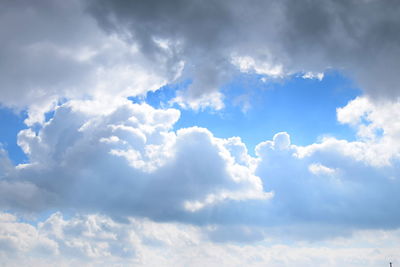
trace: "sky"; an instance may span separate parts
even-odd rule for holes
[[[0,266],[119,266],[314,266],[347,267],[400,265],[400,87],[400,6],[393,0],[312,0],[232,1],[212,0],[114,0],[44,0],[39,2],[0,0],[0,179]]]

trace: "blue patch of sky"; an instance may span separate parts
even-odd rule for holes
[[[153,92],[149,92],[144,96],[129,97],[128,100],[129,99],[135,103],[138,103],[145,102],[150,105],[156,108],[163,108],[168,107],[170,106],[168,102],[173,99],[176,95],[176,92],[179,91],[186,90],[188,87],[192,82],[190,79],[188,79],[175,84],[169,84],[164,86]]]
[[[1,107],[0,110],[0,142],[2,146],[7,152],[9,157],[14,164],[24,163],[27,162],[27,157],[21,149],[17,144],[17,136],[19,131],[27,128],[24,121],[28,115],[24,112],[17,113],[12,110],[7,108]]]
[[[54,117],[55,113],[55,110],[50,110],[52,111],[47,112],[43,115],[45,115],[45,121],[47,122]]]
[[[24,223],[26,223],[37,227],[39,223],[46,221],[52,215],[61,211],[58,209],[47,209],[49,210],[45,210],[38,212],[30,213],[20,212],[13,210],[3,210],[3,212],[7,213],[12,214],[17,218],[17,222]],[[62,209],[62,216],[64,220],[68,220],[72,218],[73,218],[73,216],[77,214],[77,212],[71,209],[64,209],[66,208]]]
[[[18,112],[12,109],[0,106],[0,146],[6,150],[10,159],[15,165],[28,162],[28,158],[22,150],[17,144],[17,136],[20,130],[29,128],[25,125],[24,121],[28,116],[26,111],[22,111]],[[55,109],[45,113],[45,121],[47,122],[54,117]],[[37,134],[42,127],[42,125],[37,123],[29,127]],[[68,101],[65,99],[63,99],[58,102],[58,106]]]
[[[204,127],[212,131],[215,136],[224,138],[239,136],[247,146],[250,153],[254,155],[254,147],[262,141],[269,140],[278,132],[285,131],[289,133],[293,144],[306,145],[317,142],[321,137],[330,136],[351,141],[355,139],[354,130],[348,126],[339,124],[336,117],[336,108],[345,106],[351,100],[362,93],[356,88],[353,82],[338,72],[331,71],[326,73],[322,81],[315,79],[305,79],[298,75],[294,75],[290,78],[282,80],[274,79],[263,81],[264,76],[252,74],[240,74],[222,88],[225,98],[225,108],[220,111],[214,111],[210,109],[203,111],[198,111],[181,109],[181,117],[175,126],[175,130],[185,127],[196,126]],[[170,99],[174,98],[176,90],[185,90],[192,81],[186,81],[182,83],[165,86],[159,90],[147,94],[145,101],[155,107],[165,107]]]
[[[299,145],[306,145],[316,142],[321,136],[329,135],[348,140],[354,140],[354,131],[348,126],[339,124],[336,119],[336,108],[344,106],[361,93],[350,80],[337,72],[332,71],[327,73],[322,81],[315,79],[304,79],[296,74],[292,78],[279,81],[273,79],[266,82],[262,81],[263,76],[252,74],[240,74],[222,88],[225,98],[225,108],[220,111],[214,111],[210,109],[203,111],[197,111],[181,109],[181,116],[174,128],[175,130],[185,127],[197,126],[204,127],[212,131],[215,136],[225,138],[236,136],[240,136],[249,149],[250,153],[254,155],[254,147],[260,142],[271,139],[274,134],[281,131],[286,131],[291,135],[292,143]],[[27,116],[26,112],[17,113],[10,109],[2,107],[0,111],[0,142],[3,148],[7,150],[10,158],[14,164],[25,163],[28,159],[21,149],[17,144],[17,135],[20,130],[27,128],[23,122]],[[167,107],[170,100],[174,97],[177,90],[186,90],[192,81],[186,80],[179,83],[165,86],[154,92],[149,92],[145,98],[131,98],[135,103],[144,101],[155,107]],[[54,112],[45,113],[46,121],[53,117]],[[250,107],[245,110],[246,104]]]

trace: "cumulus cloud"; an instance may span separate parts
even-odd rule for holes
[[[146,104],[135,104],[122,98],[111,105],[97,101],[70,101],[57,107],[53,117],[39,129],[29,128],[19,132],[18,142],[29,158],[29,163],[14,167],[6,163],[0,183],[2,207],[28,212],[36,212],[51,209],[72,210],[78,212],[100,212],[121,221],[131,217],[145,217],[161,221],[177,221],[200,225],[211,225],[208,234],[219,242],[236,240],[246,242],[259,240],[268,236],[281,235],[304,239],[318,239],[351,233],[352,229],[390,229],[399,227],[400,219],[396,210],[400,202],[397,192],[400,186],[399,181],[398,127],[389,115],[397,104],[379,106],[360,97],[338,111],[339,121],[353,125],[360,131],[367,127],[382,128],[382,134],[373,138],[364,138],[362,134],[357,141],[339,140],[331,137],[307,146],[291,144],[289,133],[284,132],[276,134],[271,140],[260,143],[256,148],[256,157],[250,156],[244,143],[237,137],[224,139],[214,137],[208,129],[193,127],[173,131],[173,126],[179,117],[179,111],[174,109],[156,109]],[[351,112],[355,107],[369,107],[365,111]],[[102,107],[102,112],[94,112],[93,107]],[[228,231],[236,233],[227,235]]]
[[[400,202],[397,192],[400,187],[398,173],[400,172],[398,139],[400,131],[395,120],[398,109],[398,102],[375,103],[365,98],[357,98],[338,110],[338,118],[340,122],[350,124],[358,134],[358,139],[354,141],[339,140],[331,137],[323,139],[321,142],[305,146],[290,145],[289,135],[285,133],[280,133],[274,136],[273,140],[261,143],[256,147],[257,154],[260,158],[256,174],[262,178],[265,191],[273,191],[274,197],[270,202],[275,215],[269,214],[270,217],[276,217],[281,224],[287,221],[300,223],[313,222],[321,223],[327,226],[341,227],[345,225],[353,227],[366,228],[397,228],[400,221],[395,208]]]
[[[215,137],[207,129],[195,127],[172,131],[173,124],[179,119],[179,111],[174,109],[155,109],[146,104],[136,104],[124,99],[108,109],[102,109],[102,113],[93,113],[92,105],[97,107],[101,104],[95,101],[70,101],[58,107],[52,119],[44,124],[37,132],[31,128],[20,131],[17,141],[29,158],[29,163],[17,166],[11,175],[4,175],[0,188],[3,206],[35,211],[53,208],[70,208],[86,212],[91,210],[121,217],[134,216],[144,216],[162,220],[183,219],[194,212],[226,200],[265,199],[271,196],[263,190],[260,178],[254,175],[254,161],[251,157],[237,156],[241,151],[233,151],[234,147],[245,146],[240,140],[220,139]]]
[[[362,228],[387,228],[398,227],[400,220],[394,208],[399,204],[400,200],[395,192],[399,189],[399,180],[392,176],[399,172],[398,157],[393,165],[382,167],[376,167],[360,156],[369,152],[366,144],[362,143],[363,147],[358,150],[352,151],[356,144],[333,139],[327,139],[321,143],[305,147],[293,146],[283,150],[277,150],[265,144],[261,144],[258,148],[258,152],[261,156],[261,161],[256,172],[263,180],[265,190],[274,192],[274,197],[271,201],[272,210],[275,214],[269,214],[269,216],[278,218],[278,224],[294,224],[297,230],[302,227],[297,225],[313,223],[328,228],[342,228],[345,232],[353,227]],[[324,233],[331,234],[338,230],[331,229]],[[302,154],[303,150],[313,150],[307,154]],[[311,232],[305,235],[312,236]],[[312,231],[316,231],[314,227]]]
[[[393,147],[397,147],[398,139],[391,139],[395,132],[384,132],[383,136],[377,139],[363,139],[351,142],[328,137],[319,143],[303,146],[291,145],[289,135],[285,132],[276,134],[271,141],[262,142],[256,147],[257,163],[255,174],[262,179],[264,191],[273,193],[273,197],[267,201],[251,200],[240,202],[220,203],[218,210],[221,214],[215,217],[215,226],[209,234],[218,241],[247,240],[247,242],[274,236],[316,240],[329,238],[335,236],[349,235],[355,229],[393,229],[399,227],[400,221],[396,208],[400,202],[397,192],[400,186],[398,174],[400,170],[398,153],[392,153]],[[367,124],[375,125],[376,121],[362,123],[357,127],[361,128]],[[352,102],[341,110],[354,107]],[[204,210],[204,214],[212,212],[211,207]],[[387,105],[387,112],[392,111],[391,106]],[[226,234],[228,231],[236,234]]]

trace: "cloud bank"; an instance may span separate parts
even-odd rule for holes
[[[164,224],[156,223],[146,220],[132,220],[126,224],[117,223],[104,216],[94,215],[77,216],[67,219],[60,213],[53,214],[45,221],[35,226],[18,221],[16,216],[4,212],[0,216],[0,260],[8,266],[32,265],[39,266],[53,266],[55,261],[60,266],[82,265],[89,266],[118,266],[128,264],[134,266],[222,266],[248,265],[255,266],[286,266],[295,264],[299,266],[308,266],[313,263],[317,266],[353,266],[357,265],[370,266],[384,265],[388,259],[394,261],[398,250],[399,231],[387,231],[379,233],[365,231],[356,233],[350,240],[339,238],[323,243],[314,243],[287,245],[274,245],[274,238],[266,244],[259,243],[255,245],[234,244],[224,245],[212,242],[203,234],[200,228],[179,224]],[[390,243],[397,244],[392,248],[384,247]],[[377,245],[385,248],[376,249]],[[357,246],[360,242],[364,246]]]
[[[1,203],[3,207],[28,212],[38,212],[49,209],[61,209],[105,214],[119,220],[125,220],[132,216],[146,217],[158,221],[179,221],[199,225],[215,224],[220,232],[225,226],[286,227],[300,238],[314,238],[312,234],[317,226],[326,236],[348,233],[354,229],[393,229],[399,227],[400,219],[396,211],[400,201],[397,192],[399,188],[399,128],[393,122],[392,112],[398,104],[378,106],[364,98],[358,98],[338,110],[339,121],[349,123],[358,129],[359,139],[352,142],[331,137],[307,146],[291,145],[289,133],[277,133],[271,141],[261,142],[256,149],[256,157],[250,156],[244,143],[237,137],[225,139],[215,137],[207,129],[194,127],[173,131],[173,124],[179,119],[179,111],[175,109],[156,109],[145,104],[136,104],[123,99],[116,106],[101,109],[104,113],[93,113],[92,106],[102,105],[97,102],[72,101],[61,105],[56,110],[53,118],[44,124],[37,132],[32,128],[21,131],[17,141],[29,158],[29,163],[12,166],[3,154],[3,176],[1,180]],[[360,105],[366,107],[355,116],[353,108]],[[262,231],[255,236],[264,236]],[[236,238],[230,234],[227,239]],[[316,225],[311,230],[310,224]]]

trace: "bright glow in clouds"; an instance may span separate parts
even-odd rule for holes
[[[14,130],[15,136],[0,135],[0,262],[8,266],[150,266],[382,266],[400,265],[400,193],[400,103],[399,94],[400,44],[398,32],[400,13],[399,6],[389,1],[272,1],[164,1],[86,0],[29,2],[31,1],[0,1],[0,80],[0,131]],[[240,137],[243,130],[251,131],[252,125],[237,125],[238,132],[227,132],[217,122],[234,115],[228,107],[235,106],[247,114],[253,103],[263,101],[263,92],[297,79],[322,84],[334,70],[349,78],[362,92],[354,99],[343,99],[336,108],[337,122],[333,132],[321,132],[316,141],[301,145],[292,140],[309,133],[291,132],[277,124],[274,136],[268,136],[252,150]],[[223,137],[194,120],[186,127],[178,126],[185,112],[209,115],[210,125],[224,133]],[[264,88],[246,88],[245,82],[234,84],[237,77],[252,77],[264,84]],[[2,118],[3,109],[15,113],[15,120],[25,127],[12,129],[16,123]],[[15,160],[11,155],[18,144],[27,160]],[[163,85],[172,89],[149,102],[149,92],[162,92]],[[303,101],[310,94],[297,93],[299,106],[314,110]],[[271,124],[262,114],[257,114],[256,124]],[[349,128],[354,136],[337,137],[340,130]],[[348,85],[338,85],[332,94],[351,89]],[[284,105],[269,98],[264,112],[268,113],[268,106]],[[323,107],[329,100],[321,95],[314,96]],[[315,125],[325,120],[323,113],[315,115]],[[242,86],[240,96],[228,88]],[[276,123],[286,115],[275,112]]]

